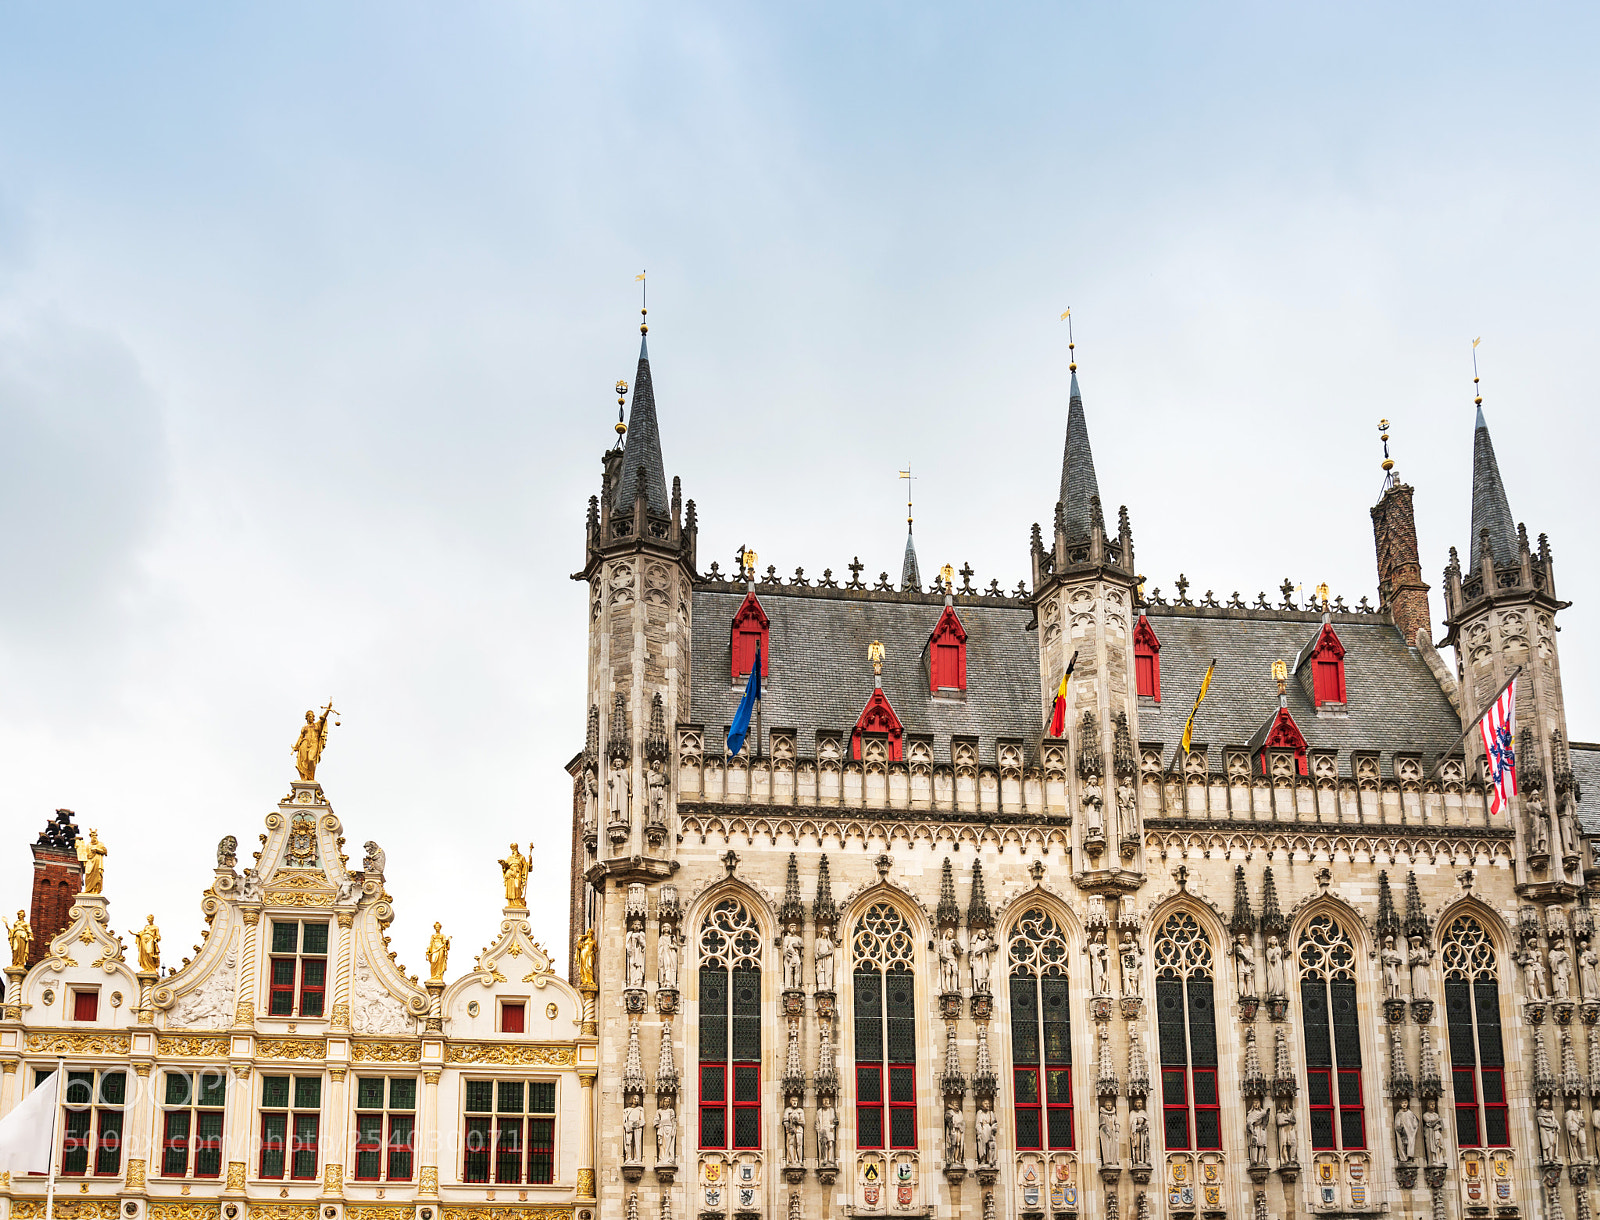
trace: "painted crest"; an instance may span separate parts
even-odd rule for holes
[[[913,1191],[912,1185],[899,1185],[897,1188],[897,1201],[899,1207],[908,1208],[912,1205]]]
[[[912,1166],[910,1161],[902,1160],[896,1163],[896,1178],[899,1183],[909,1183],[912,1178]]]
[[[755,1206],[756,1196],[756,1190],[752,1187],[739,1187],[739,1205],[741,1209],[750,1209]]]
[[[863,1196],[865,1207],[874,1208],[879,1205],[880,1187],[875,1184],[863,1185]]]

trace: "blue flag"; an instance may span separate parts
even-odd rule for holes
[[[761,680],[762,660],[759,639],[755,646],[754,661],[743,697],[734,717],[728,736],[730,757],[737,755],[744,746],[756,704],[761,696]]]

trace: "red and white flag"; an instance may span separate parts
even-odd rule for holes
[[[1517,793],[1515,746],[1515,710],[1516,678],[1511,682],[1480,718],[1479,728],[1483,743],[1489,780],[1491,784],[1490,813],[1499,815],[1508,805],[1510,796]]]

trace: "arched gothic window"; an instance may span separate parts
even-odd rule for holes
[[[1345,929],[1331,916],[1320,913],[1311,919],[1299,937],[1297,952],[1300,974],[1311,1144],[1313,1150],[1366,1149],[1359,1026],[1357,1009],[1354,947]]]
[[[1482,925],[1470,915],[1461,915],[1451,922],[1443,943],[1444,1003],[1449,1036],[1458,1146],[1465,1147],[1500,1147],[1510,1145],[1504,1077],[1504,1061],[1495,948]]]
[[[1154,945],[1156,1005],[1161,1066],[1165,1148],[1169,1150],[1221,1149],[1220,1114],[1217,1081],[1217,1047],[1214,1018],[1212,946],[1193,914],[1180,910],[1165,919]]]
[[[1072,1149],[1075,1137],[1072,1098],[1071,1039],[1067,944],[1055,920],[1044,909],[1034,908],[1023,913],[1012,933],[1009,945],[1011,1023],[1016,1146],[1019,1150]]]
[[[711,1149],[755,1149],[761,1147],[761,1019],[760,1012],[762,939],[755,919],[739,900],[730,897],[717,902],[702,922],[700,942],[699,995],[699,1063],[700,1147]]]
[[[858,1149],[916,1148],[916,1128],[914,943],[902,913],[889,902],[873,903],[856,924],[853,941],[853,988]]]

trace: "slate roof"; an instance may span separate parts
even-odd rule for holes
[[[1076,540],[1090,537],[1093,518],[1091,499],[1099,497],[1099,489],[1089,440],[1083,403],[1075,370],[1071,376],[1068,416],[1065,437],[1060,492],[1067,537]]]
[[[957,606],[968,640],[968,700],[933,699],[922,653],[942,613],[942,602],[934,598],[906,601],[789,596],[759,587],[756,594],[770,619],[768,669],[762,692],[764,729],[797,728],[797,752],[814,756],[817,730],[849,732],[875,688],[866,650],[875,638],[885,647],[883,687],[907,735],[932,735],[936,758],[949,759],[951,736],[979,738],[980,759],[993,760],[997,738],[1038,739],[1043,727],[1035,633],[1025,630],[1033,615],[1027,606]],[[731,681],[730,624],[745,595],[743,591],[697,591],[693,595],[691,719],[706,728],[706,750],[715,754],[742,695],[744,683]]]
[[[1480,406],[1477,412],[1474,442],[1470,548],[1472,571],[1476,571],[1480,563],[1481,531],[1488,528],[1491,556],[1496,566],[1518,562],[1518,541],[1517,532],[1501,477],[1491,438]]]
[[[664,471],[646,340],[642,337],[625,442],[624,455],[612,503],[612,511],[631,512],[641,465],[644,470],[644,483],[650,512],[659,516],[667,516],[670,508]]]
[[[1571,766],[1579,787],[1578,819],[1582,830],[1587,834],[1600,834],[1600,744],[1573,742],[1570,746]]]

